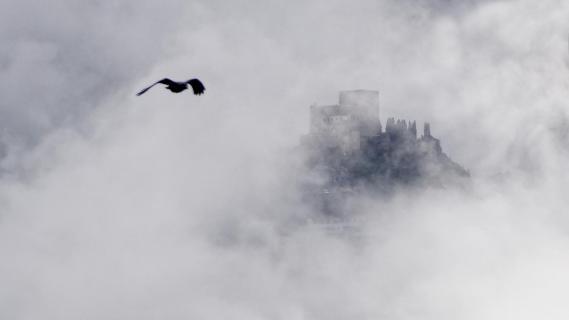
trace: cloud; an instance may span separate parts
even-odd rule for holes
[[[7,128],[3,166],[7,172],[0,181],[0,254],[7,259],[0,260],[0,318],[19,319],[152,319],[159,318],[338,319],[353,318],[438,319],[567,318],[563,292],[567,285],[567,201],[563,191],[568,187],[566,142],[567,102],[567,4],[555,0],[539,1],[472,1],[468,6],[444,1],[360,1],[256,2],[130,3],[113,5],[95,1],[72,5],[56,1],[47,8],[31,2],[22,2],[3,12],[1,75],[3,127]],[[324,225],[297,223],[313,213],[300,200],[291,152],[307,128],[308,105],[335,101],[337,90],[359,88],[380,89],[382,119],[391,116],[430,121],[449,155],[475,172],[472,191],[426,189],[418,193],[402,192],[390,200],[361,197],[353,235],[331,233]],[[140,98],[134,96],[138,89],[163,76],[181,79],[196,75],[207,87],[206,96],[176,95],[156,87]],[[69,82],[78,88],[70,93]]]
[[[122,86],[130,83],[131,79],[144,74],[162,56],[166,54],[165,48],[170,40],[169,31],[178,28],[184,13],[190,7],[178,1],[170,1],[159,5],[144,1],[135,3],[109,4],[98,1],[89,1],[82,4],[70,4],[65,1],[55,1],[48,5],[30,1],[23,1],[2,11],[2,30],[0,34],[3,49],[0,53],[0,66],[2,73],[0,80],[0,93],[3,98],[0,107],[3,116],[1,122],[4,140],[9,138],[26,146],[37,144],[43,135],[57,128],[75,126],[93,109]],[[5,142],[4,148],[10,143]]]

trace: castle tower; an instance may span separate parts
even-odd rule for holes
[[[346,112],[353,115],[358,124],[360,133],[363,136],[372,136],[376,135],[381,131],[381,127],[379,117],[379,92],[371,90],[353,90],[349,91],[341,91],[339,98],[339,106]]]
[[[425,122],[424,125],[424,132],[423,136],[426,137],[431,137],[430,124],[431,123]]]
[[[415,139],[417,138],[417,134],[416,121],[413,121],[409,126],[409,130],[413,138]]]
[[[386,122],[386,126],[385,131],[386,133],[390,133],[395,131],[395,119],[391,117],[392,118],[388,118]]]

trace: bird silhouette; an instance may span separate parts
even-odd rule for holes
[[[157,84],[162,84],[166,85],[166,88],[175,93],[178,93],[188,89],[188,84],[191,86],[195,95],[199,95],[204,94],[205,88],[201,81],[197,79],[191,79],[185,82],[178,82],[167,78],[163,78],[165,79],[160,80],[136,94],[139,96],[143,94],[151,88]]]

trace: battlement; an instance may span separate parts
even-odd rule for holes
[[[315,145],[326,148],[338,148],[344,152],[352,152],[360,150],[362,144],[367,140],[373,140],[381,136],[386,135],[392,138],[398,137],[417,140],[417,126],[415,121],[409,121],[392,118],[387,119],[384,133],[379,116],[379,91],[363,90],[352,90],[350,91],[341,91],[339,95],[339,103],[334,105],[311,105],[310,110],[310,133],[307,137],[308,141],[313,141]],[[423,139],[432,138],[429,123],[425,123]]]

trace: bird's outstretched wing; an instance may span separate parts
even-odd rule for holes
[[[201,81],[197,79],[192,79],[186,82],[192,87],[192,88],[195,95],[200,95],[204,93],[205,89],[205,88]]]
[[[139,96],[143,94],[151,88],[157,84],[162,84],[169,85],[175,82],[167,78],[165,78],[161,80],[156,82],[148,87],[144,89],[135,95]]]

